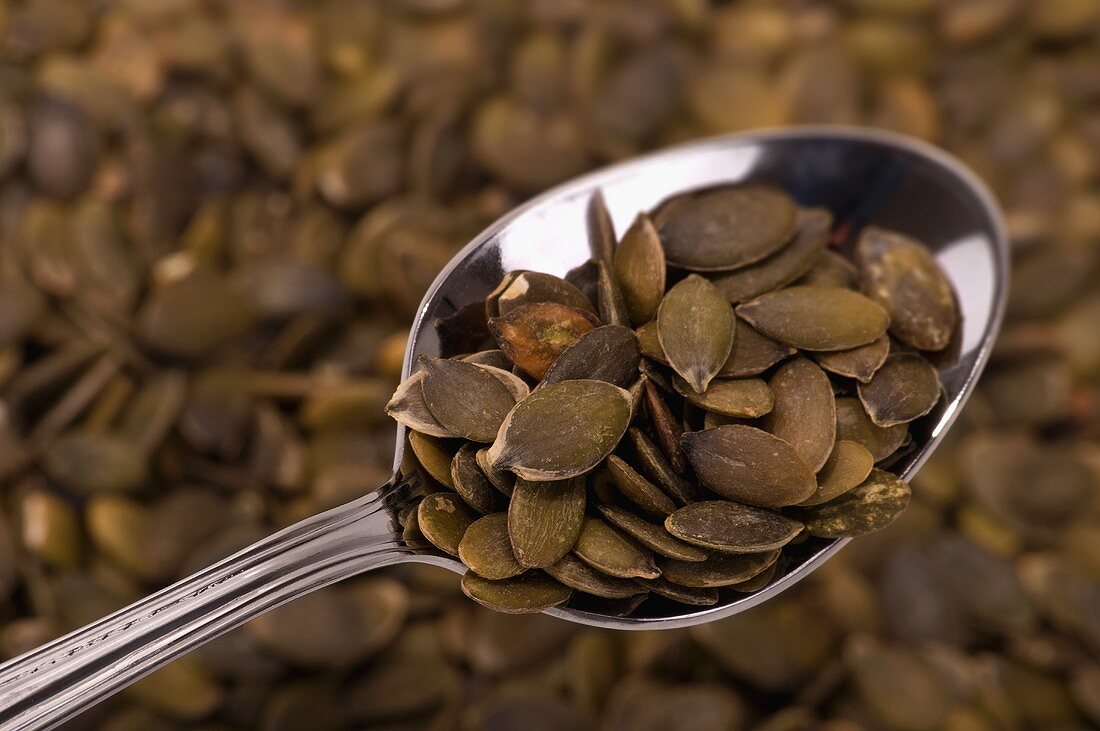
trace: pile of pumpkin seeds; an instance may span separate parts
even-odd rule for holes
[[[888,526],[910,502],[910,486],[886,469],[915,446],[908,425],[933,411],[943,392],[936,369],[921,353],[947,350],[960,326],[957,303],[947,276],[919,240],[870,226],[857,236],[851,260],[841,254],[828,210],[800,208],[786,193],[764,184],[742,184],[680,194],[637,216],[618,242],[599,194],[592,200],[592,250],[605,254],[562,278],[532,271],[510,271],[485,301],[485,324],[496,348],[444,358],[421,356],[413,375],[399,386],[386,411],[409,429],[409,446],[429,482],[428,495],[405,520],[405,540],[421,538],[467,565],[462,591],[488,608],[511,613],[535,612],[570,601],[573,592],[610,601],[594,607],[624,617],[651,595],[700,607],[718,603],[720,587],[743,593],[760,590],[776,579],[782,548],[808,539],[860,536]]]
[[[539,615],[505,616],[463,597],[456,574],[429,566],[405,566],[326,589],[280,609],[182,659],[68,723],[65,728],[110,731],[295,731],[302,729],[473,731],[738,731],[1076,731],[1100,726],[1100,100],[1097,0],[384,0],[118,0],[0,0],[0,657],[10,657],[100,616],[300,518],[363,494],[389,477],[394,438],[382,408],[397,384],[409,319],[439,268],[477,231],[534,193],[609,161],[706,135],[795,123],[864,124],[917,136],[959,155],[990,185],[1007,215],[1014,260],[1008,319],[985,376],[947,439],[913,480],[911,504],[890,528],[856,540],[801,584],[741,616],[689,630],[621,633],[595,631]]]

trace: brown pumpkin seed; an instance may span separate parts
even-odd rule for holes
[[[718,590],[714,588],[690,587],[670,582],[662,576],[655,579],[635,579],[639,584],[659,596],[693,606],[711,606],[717,603],[719,598]]]
[[[495,488],[506,496],[511,496],[513,491],[516,478],[512,473],[494,468],[489,461],[488,454],[488,448],[483,448],[476,451],[476,461],[482,472],[492,485]]]
[[[872,300],[858,293],[839,288],[796,286],[769,293],[737,306],[737,314],[766,336],[800,349],[814,351],[848,350],[868,343],[882,336],[889,326],[889,317],[884,309]]]
[[[549,368],[540,383],[542,387],[569,380],[595,380],[604,381],[625,389],[637,380],[640,355],[637,339],[630,329],[616,325],[604,325],[588,332],[562,353]]]
[[[418,462],[431,478],[449,488],[454,487],[451,471],[451,465],[453,458],[453,447],[435,437],[428,436],[411,430],[408,434],[409,444]]]
[[[571,589],[540,572],[528,572],[509,579],[494,581],[483,578],[469,570],[461,579],[461,589],[465,595],[479,604],[495,611],[510,614],[536,613],[567,602],[572,594]]]
[[[668,365],[668,361],[662,348],[657,333],[657,321],[654,319],[639,327],[635,330],[635,334],[638,340],[642,355],[648,358],[664,365]]]
[[[616,486],[623,495],[633,503],[650,514],[662,517],[669,515],[676,509],[675,503],[655,486],[639,474],[628,464],[616,455],[610,455],[606,461],[607,470]]]
[[[644,395],[646,407],[646,412],[650,420],[656,440],[664,454],[677,472],[682,472],[687,465],[680,447],[680,439],[684,431],[679,421],[675,418],[655,385],[647,379],[644,388]]]
[[[857,442],[866,448],[878,462],[887,458],[900,448],[905,441],[908,431],[908,426],[904,424],[883,428],[871,421],[859,399],[852,397],[836,398],[837,430],[837,439]]]
[[[460,448],[453,458],[451,464],[452,487],[470,507],[480,514],[485,515],[493,511],[494,504],[494,493],[492,484],[479,466],[476,454],[478,450],[475,445],[467,443]]]
[[[913,353],[897,353],[890,356],[869,382],[859,384],[857,389],[859,397],[871,421],[881,427],[889,427],[909,422],[929,413],[940,399],[942,388],[936,369],[921,356]]]
[[[418,363],[424,375],[421,384],[426,406],[439,423],[446,429],[457,435],[475,442],[492,442],[506,416],[517,403],[510,389],[484,367],[462,361],[421,356]]]
[[[738,185],[693,195],[665,210],[656,222],[668,262],[674,266],[694,271],[721,271],[739,268],[761,260],[780,249],[790,238],[796,223],[796,206],[785,193],[763,185]]]
[[[869,226],[862,233],[856,252],[862,288],[870,297],[883,306],[889,315],[891,332],[902,341],[919,350],[936,351],[944,349],[950,342],[959,322],[958,306],[949,280],[927,248],[919,242],[903,234]]]
[[[609,522],[657,554],[685,561],[704,561],[708,554],[699,548],[679,540],[670,534],[663,526],[650,523],[628,511],[613,505],[598,505],[600,511]]]
[[[513,553],[508,530],[508,517],[505,512],[487,515],[475,521],[466,529],[458,546],[458,556],[462,562],[479,576],[486,579],[497,580],[507,579],[520,574],[526,569],[517,562]]]
[[[743,378],[758,375],[790,355],[794,354],[797,350],[760,334],[740,317],[735,317],[736,324],[734,342],[729,357],[718,373],[719,378]]]
[[[577,287],[561,278],[541,272],[523,271],[510,279],[506,288],[500,292],[496,299],[497,316],[505,316],[512,311],[526,304],[539,303],[556,303],[580,309],[595,314],[596,311],[592,304]]]
[[[774,407],[764,420],[763,428],[790,444],[812,470],[817,471],[824,465],[833,449],[836,437],[836,409],[832,386],[827,375],[816,364],[801,356],[781,366],[768,382],[775,399]]]
[[[660,559],[659,564],[662,576],[670,582],[683,586],[699,588],[722,587],[735,585],[751,579],[769,568],[778,559],[780,551],[774,550],[769,552],[750,554],[732,554],[714,553],[703,562],[688,562],[671,559]]]
[[[439,492],[428,495],[421,501],[417,511],[417,524],[422,534],[438,549],[454,556],[458,556],[460,543],[468,527],[478,518],[456,494]]]
[[[602,323],[626,327],[630,327],[630,317],[619,285],[612,275],[608,265],[601,261],[597,263],[597,287],[598,313]]]
[[[703,393],[695,393],[687,382],[677,376],[672,383],[677,391],[695,405],[707,411],[734,417],[754,419],[769,413],[773,407],[773,392],[762,379],[755,378],[737,379],[713,379]]]
[[[637,456],[639,466],[646,477],[653,481],[668,494],[683,505],[695,499],[696,491],[692,484],[679,474],[657,446],[640,430],[632,427],[627,432]]]
[[[888,336],[883,336],[865,345],[848,350],[814,353],[813,357],[820,366],[829,372],[846,377],[853,378],[863,383],[868,382],[885,361],[889,353],[890,345]]]
[[[602,381],[577,380],[562,382],[538,389],[520,403],[508,414],[488,455],[491,464],[498,469],[508,469],[527,480],[558,480],[581,475],[595,467],[615,448],[628,426],[631,416],[631,395],[624,390]]]
[[[745,581],[732,585],[730,588],[735,591],[745,593],[750,593],[758,591],[770,585],[776,574],[779,566],[780,561],[776,561],[759,574]]]
[[[807,532],[814,536],[831,538],[863,535],[885,527],[894,521],[908,505],[910,497],[910,487],[895,475],[875,468],[863,483],[827,503],[806,509],[803,515]]]
[[[505,386],[512,395],[515,402],[518,402],[530,394],[531,388],[524,380],[509,370],[501,367],[482,363],[473,363],[479,368],[491,374]]]
[[[571,555],[566,555],[559,562],[545,568],[546,573],[561,583],[575,590],[603,598],[616,599],[631,597],[644,592],[633,580],[613,577],[595,570],[582,561]]]
[[[621,578],[654,578],[660,574],[649,551],[598,518],[586,517],[573,551],[579,558],[590,566],[610,576]]]
[[[817,489],[813,471],[789,443],[762,430],[747,426],[730,425],[683,435],[682,446],[686,455],[700,481],[711,490],[734,501],[759,507],[778,507],[796,504],[809,497]]]
[[[838,440],[828,460],[817,475],[818,485],[816,492],[799,505],[804,506],[812,506],[827,502],[864,482],[874,466],[874,459],[870,452],[862,445],[852,441]]]
[[[521,479],[516,481],[508,508],[508,529],[514,554],[521,565],[528,568],[544,568],[557,562],[574,547],[583,525],[586,500],[584,480],[575,478],[556,482],[531,482]]]
[[[650,218],[646,214],[640,213],[625,234],[614,254],[613,273],[620,287],[631,322],[636,325],[647,323],[656,317],[658,308],[665,294],[666,280],[666,270],[664,253],[659,235]]]
[[[659,307],[657,319],[657,334],[662,349],[671,367],[687,381],[696,392],[703,392],[728,358],[733,344],[734,332],[734,317],[731,308],[710,283],[702,277],[692,274],[668,290]]]
[[[754,264],[713,278],[714,285],[730,303],[735,304],[749,300],[768,292],[785,287],[809,271],[825,248],[832,223],[832,215],[825,209],[816,208],[799,211],[797,221],[797,230],[792,240],[777,252]]]
[[[674,536],[689,543],[725,553],[757,553],[780,548],[795,538],[802,530],[802,523],[772,511],[743,505],[729,501],[704,501],[685,506],[665,519],[665,527]]]
[[[557,303],[544,302],[521,305],[504,315],[490,319],[488,324],[491,332],[504,352],[516,365],[536,379],[541,379],[554,361],[583,335],[600,324],[595,315],[583,309]]]

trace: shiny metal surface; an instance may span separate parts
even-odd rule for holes
[[[405,356],[405,376],[419,354],[446,354],[437,323],[485,297],[506,270],[524,268],[562,275],[589,258],[584,213],[592,192],[602,190],[617,231],[622,232],[639,210],[650,208],[665,197],[691,189],[747,180],[769,181],[784,187],[803,205],[824,205],[855,229],[872,222],[910,234],[929,244],[954,283],[964,317],[957,361],[942,372],[946,394],[915,450],[897,469],[910,478],[942,439],[969,394],[988,357],[1005,308],[1010,254],[1000,212],[986,188],[958,161],[934,147],[895,135],[860,129],[796,128],[700,141],[618,164],[559,186],[497,221],[467,246],[438,277],[422,303]],[[403,546],[395,530],[395,514],[415,494],[415,486],[393,479],[374,494],[308,519],[100,621],[0,666],[0,729],[47,729],[197,646],[284,602],[358,573],[402,561],[427,562],[462,573],[461,563],[421,546]],[[549,613],[571,621],[612,628],[651,629],[688,626],[728,616],[770,599],[813,571],[847,542],[814,539],[801,545],[794,561],[766,588],[750,596],[731,592],[715,606],[703,610],[650,600],[631,618],[608,617],[576,609],[556,609]],[[401,464],[404,428],[398,431],[396,465]]]

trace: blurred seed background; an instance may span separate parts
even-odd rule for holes
[[[721,3],[704,0],[0,0],[0,655],[11,658],[300,518],[365,493],[388,477],[393,435],[381,409],[397,380],[409,319],[434,274],[471,235],[532,193],[591,168],[648,149],[705,135],[795,123],[871,124],[931,140],[963,158],[991,185],[1007,212],[1016,260],[1009,319],[986,378],[954,433],[914,482],[914,504],[892,529],[856,542],[794,591],[736,619],[683,631],[621,634],[593,631],[542,617],[507,617],[481,610],[459,594],[455,575],[416,566],[339,585],[282,608],[160,671],[66,727],[115,731],[264,729],[611,731],[1084,729],[1100,721],[1100,0],[782,0]]]

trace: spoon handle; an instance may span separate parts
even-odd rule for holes
[[[200,645],[242,625],[266,611],[302,595],[353,575],[398,561],[407,552],[391,524],[391,506],[402,504],[409,485],[392,481],[373,494],[299,522],[190,577],[31,652],[0,665],[0,727],[3,731],[53,728],[97,702]]]

